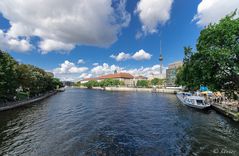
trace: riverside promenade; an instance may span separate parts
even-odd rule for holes
[[[49,97],[57,93],[58,91],[56,90],[51,92],[50,92],[40,96],[36,97],[21,101],[13,102],[8,103],[0,104],[0,111],[4,111],[12,109],[23,106],[39,101],[40,101]]]
[[[137,88],[121,87],[103,87],[105,88],[99,87],[93,87],[92,89],[98,90],[111,91],[129,92],[146,92],[161,93],[175,94],[180,91],[179,89],[167,88],[163,89],[149,88]],[[85,87],[80,87],[80,88],[84,89],[88,89]]]

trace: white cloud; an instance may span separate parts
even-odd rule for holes
[[[140,0],[137,5],[136,11],[134,12],[138,13],[140,21],[141,21],[142,25],[142,30],[145,34],[150,33],[154,33],[158,31],[157,28],[159,24],[165,24],[170,18],[170,14],[173,2],[173,0]],[[138,34],[137,36],[139,36]]]
[[[117,55],[111,55],[110,57],[115,59],[117,61],[123,61],[127,60],[131,58],[131,55],[129,54],[127,54],[123,52],[122,52]]]
[[[94,77],[102,75],[114,73],[115,70],[120,71],[121,71],[124,69],[118,66],[114,65],[109,66],[107,63],[103,63],[103,65],[100,65],[95,67],[91,69],[91,73]]]
[[[137,31],[136,35],[135,36],[136,39],[140,39],[143,35],[144,34],[140,31]]]
[[[69,70],[73,67],[75,67],[74,63],[73,63],[69,61],[65,61],[60,67],[53,70],[54,75],[62,80],[78,81],[86,78],[90,78],[97,77],[102,75],[111,74],[116,70],[119,72],[126,72],[131,74],[134,76],[140,76],[138,75],[149,77],[160,77],[160,65],[156,65],[158,64],[148,67],[144,67],[136,68],[126,69],[123,67],[118,66],[113,64],[114,65],[110,65],[106,63],[104,63],[101,65],[96,66],[89,70],[85,67],[81,67],[82,68],[86,68],[87,69],[81,70],[83,69],[79,69],[78,73],[72,72],[72,70]],[[163,75],[167,74],[166,73],[166,67],[163,67]],[[77,67],[75,68],[81,68],[79,67]]]
[[[100,65],[98,64],[100,63],[94,63],[91,65],[96,66]]]
[[[40,41],[39,46],[39,47],[44,55],[44,53],[48,53],[50,51],[67,51],[67,52],[73,49],[74,47],[74,45],[72,44],[67,44],[62,42],[49,39],[45,39],[47,40]]]
[[[142,49],[140,50],[133,55],[132,58],[138,61],[143,60],[150,60],[152,56],[152,55],[146,52]]]
[[[7,49],[11,50],[23,52],[31,50],[32,46],[29,41],[25,38],[26,39],[22,39],[11,37],[7,34],[5,33],[0,29],[0,44],[1,48],[5,49],[3,50],[9,50]]]
[[[65,61],[61,64],[60,63],[60,67],[53,69],[52,71],[54,74],[54,76],[62,80],[63,81],[77,81],[81,79],[83,79],[78,75],[82,75],[85,71],[86,73],[88,69],[87,67],[79,67],[77,66],[73,63],[67,60]]]
[[[83,59],[79,59],[77,63],[78,64],[85,64],[85,61]]]
[[[133,59],[137,61],[148,60],[150,60],[152,56],[151,54],[146,52],[142,49],[136,52],[131,56],[130,54],[122,52],[116,55],[111,55],[110,57],[116,60],[117,61],[123,61],[131,59]]]
[[[31,0],[26,1],[18,0],[0,0],[0,12],[5,18],[9,20],[11,27],[7,30],[6,34],[12,38],[17,39],[24,37],[26,38],[39,37],[40,41],[37,46],[42,52],[46,53],[50,51],[70,51],[77,45],[87,45],[103,47],[109,46],[117,40],[122,28],[128,26],[130,19],[130,14],[125,10],[126,0],[71,0],[67,1],[63,0],[39,0],[41,1]],[[26,48],[21,49],[26,51]],[[24,45],[27,43],[20,43]]]
[[[56,74],[75,74],[82,73],[88,70],[88,68],[86,67],[78,67],[73,63],[67,60],[65,62],[60,65],[61,66],[53,70],[53,73]]]
[[[91,78],[92,76],[92,74],[88,73],[83,73],[77,78],[82,79]]]
[[[124,72],[128,72],[135,76],[139,76],[140,75],[148,77],[160,77],[161,73],[160,75],[160,65],[154,65],[150,67],[144,67],[132,69],[125,70]],[[163,75],[167,74],[166,73],[166,69],[168,68],[164,67],[163,68]]]
[[[220,19],[233,12],[237,9],[239,9],[239,0],[202,0],[200,4],[198,6],[197,13],[194,18],[193,20],[198,22],[196,23],[201,26],[205,26],[211,23],[217,23]],[[238,15],[237,16],[238,18]]]

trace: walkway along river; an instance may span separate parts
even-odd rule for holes
[[[177,99],[175,95],[161,94],[155,94],[139,92],[107,92],[94,90],[76,89],[69,89],[64,92],[59,93],[40,102],[34,104],[8,111],[0,112],[0,155],[38,155],[42,156],[49,155],[124,155],[216,155],[220,154],[239,155],[239,124],[211,110],[204,112],[189,108],[181,104]]]

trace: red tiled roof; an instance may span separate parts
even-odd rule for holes
[[[80,81],[89,81],[96,80],[94,81],[101,79],[106,79],[121,78],[128,79],[132,79],[135,77],[128,73],[115,73],[117,74],[112,74],[104,75],[99,77],[93,78],[87,78]]]
[[[88,78],[81,80],[82,81],[88,81],[97,80],[97,78]]]
[[[98,77],[99,79],[103,79],[118,78],[131,79],[135,78],[130,74],[128,73],[118,73],[114,74],[110,74]]]

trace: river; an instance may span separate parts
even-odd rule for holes
[[[67,89],[67,90],[35,104],[0,113],[0,155],[28,155],[32,156],[37,155],[42,156],[55,155],[59,156],[64,155],[70,156],[79,155],[143,155],[147,156],[160,155],[216,155],[220,154],[239,155],[239,124],[219,114],[212,110],[204,111],[199,111],[182,105],[177,99],[175,95],[143,93],[137,92],[109,92],[92,90],[76,89]]]

